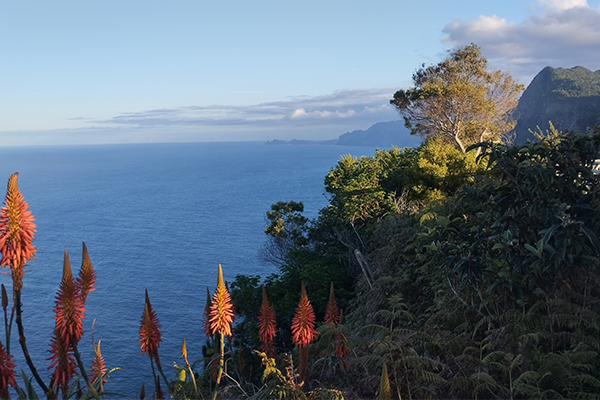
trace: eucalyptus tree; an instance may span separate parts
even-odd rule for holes
[[[439,137],[454,145],[464,153],[470,145],[484,141],[499,141],[506,138],[510,131],[514,128],[515,122],[512,116],[512,110],[516,107],[520,93],[524,90],[524,86],[519,84],[507,73],[487,70],[487,59],[483,57],[478,46],[472,44],[463,48],[452,51],[448,58],[435,65],[425,67],[424,63],[413,75],[414,88],[398,90],[390,101],[404,118],[406,126],[411,129],[411,134],[419,134],[424,137]]]

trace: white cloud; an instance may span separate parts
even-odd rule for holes
[[[499,17],[495,15],[489,16],[484,16],[482,15],[472,22],[470,28],[472,33],[480,33],[495,32],[501,29],[505,29],[508,24],[507,20]]]
[[[301,108],[294,110],[292,113],[291,118],[294,119],[306,117],[308,115],[306,112],[303,108]]]
[[[551,11],[558,12],[566,10],[577,7],[589,7],[587,1],[588,0],[538,0],[538,3],[544,8]]]
[[[530,15],[524,22],[512,22],[495,15],[489,16],[482,16],[470,21],[453,21],[444,28],[445,43],[455,47],[460,47],[473,42],[480,46],[484,54],[488,59],[492,68],[507,70],[522,83],[527,84],[544,66],[563,67],[583,66],[593,70],[600,69],[600,9],[590,8],[586,0],[538,0],[539,13]]]

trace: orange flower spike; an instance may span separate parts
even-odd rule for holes
[[[82,322],[85,310],[83,300],[80,295],[79,291],[72,274],[67,251],[65,250],[64,254],[63,273],[63,277],[56,298],[56,304],[54,310],[55,314],[55,330],[61,337],[66,346],[74,345],[78,343],[83,333]]]
[[[23,268],[27,261],[35,255],[35,248],[32,243],[36,230],[34,218],[28,208],[28,204],[24,199],[18,187],[17,182],[18,173],[14,173],[8,180],[7,190],[4,205],[0,210],[0,250],[1,254],[0,265],[10,267],[13,280],[14,289],[18,291],[22,288]]]
[[[69,382],[75,374],[76,366],[71,346],[63,340],[62,335],[55,328],[54,335],[51,340],[51,347],[49,351],[52,355],[47,359],[52,361],[48,369],[54,368],[54,372],[50,376],[50,378],[54,383],[53,389],[59,386],[63,394],[68,393]]]
[[[216,290],[213,296],[209,321],[211,326],[211,333],[220,333],[224,335],[230,336],[232,335],[231,328],[231,324],[234,319],[234,308],[231,299],[224,282],[223,278],[221,265],[219,263],[218,272],[218,278]]]
[[[339,322],[340,314],[337,305],[334,292],[334,285],[331,281],[330,290],[329,301],[326,310],[324,321],[326,324],[333,323],[334,325],[338,325],[340,321]]]
[[[145,308],[142,316],[140,328],[140,345],[142,354],[148,353],[150,357],[158,361],[158,350],[161,340],[160,325],[155,312],[152,308],[147,291],[146,289],[145,296]]]
[[[213,333],[211,329],[210,318],[211,307],[212,303],[209,288],[208,290],[208,286],[206,289],[207,293],[206,305],[205,306],[203,318],[203,327],[207,338],[209,338]]]
[[[298,347],[307,347],[314,339],[318,333],[315,329],[315,322],[316,320],[314,311],[309,301],[307,296],[304,281],[301,284],[301,296],[298,307],[292,322],[292,342]]]
[[[80,288],[81,292],[81,296],[84,302],[90,292],[95,290],[96,274],[94,269],[93,269],[86,245],[83,242],[82,259],[82,263],[78,278],[77,283]]]
[[[16,387],[15,372],[15,366],[13,357],[9,354],[7,354],[5,348],[0,341],[0,398],[5,399],[9,399],[9,394],[8,385],[10,384],[13,388]]]
[[[100,345],[101,341],[94,347],[94,351],[95,355],[92,364],[91,368],[90,381],[94,382],[102,376],[107,370],[103,357],[100,351]],[[105,378],[102,383],[104,384],[108,381]]]
[[[276,327],[276,321],[275,314],[268,300],[265,287],[263,285],[262,290],[262,303],[258,318],[259,334],[259,338],[262,344],[262,349],[269,357],[273,357],[273,338],[275,337]]]

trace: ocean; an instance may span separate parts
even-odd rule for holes
[[[101,350],[108,368],[121,367],[111,375],[105,389],[135,398],[144,382],[149,391],[153,387],[148,356],[142,356],[139,346],[139,326],[144,307],[144,292],[146,288],[161,325],[162,342],[159,352],[167,377],[174,379],[173,361],[181,365],[180,346],[185,336],[189,360],[199,359],[204,338],[202,319],[207,287],[213,292],[216,285],[218,264],[222,264],[225,280],[233,281],[238,273],[265,276],[277,271],[276,267],[262,261],[258,254],[265,241],[266,212],[273,203],[292,200],[304,202],[306,217],[314,218],[327,203],[323,182],[325,176],[343,154],[373,155],[375,147],[308,145],[267,145],[257,142],[232,143],[139,144],[121,145],[22,147],[0,147],[0,182],[6,182],[12,173],[19,172],[18,184],[36,220],[37,232],[34,242],[37,250],[36,258],[27,265],[22,294],[24,328],[30,353],[41,376],[48,382],[48,349],[54,326],[55,295],[61,281],[64,249],[68,251],[73,274],[77,276],[81,262],[82,241],[86,243],[97,277],[96,290],[90,294],[86,303],[85,332],[79,346],[86,365],[92,365],[92,322],[94,339],[101,342]],[[18,373],[22,369],[31,377],[18,343],[17,329],[14,325],[10,352],[15,356]],[[0,281],[10,290],[12,284],[9,275],[0,274]]]

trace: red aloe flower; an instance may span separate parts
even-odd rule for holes
[[[95,290],[96,274],[92,266],[91,262],[86,245],[83,243],[82,259],[82,263],[77,282],[81,292],[81,296],[84,302],[86,300],[89,293],[90,292]]]
[[[307,347],[314,339],[318,333],[315,329],[315,314],[306,294],[305,284],[302,281],[301,286],[301,296],[299,304],[292,322],[292,339],[294,344],[298,347]]]
[[[100,351],[100,345],[101,341],[94,347],[94,351],[95,355],[92,364],[91,368],[90,381],[94,382],[106,373],[107,369],[102,355]],[[108,380],[104,379],[101,384],[105,384]]]
[[[84,311],[84,303],[72,274],[67,251],[65,250],[64,254],[63,271],[62,280],[56,298],[56,304],[54,310],[55,314],[55,326],[53,338],[51,339],[50,350],[51,356],[47,359],[51,360],[51,365],[47,368],[51,369],[54,368],[54,372],[51,375],[55,389],[58,385],[64,395],[68,392],[69,382],[75,373],[76,365],[73,355],[74,355],[73,348],[79,341],[83,332],[82,323]]]
[[[301,284],[301,296],[298,307],[292,322],[292,342],[298,347],[299,351],[300,364],[299,367],[300,386],[302,386],[305,380],[308,366],[308,346],[314,339],[318,333],[315,329],[315,314],[307,296],[304,281]]]
[[[327,306],[324,320],[326,324],[333,323],[331,324],[338,325],[339,323],[339,318],[340,316],[335,297],[334,290],[334,285],[331,281],[330,290],[329,301]]]
[[[203,318],[203,327],[207,338],[209,338],[212,334],[213,333],[211,329],[210,319],[210,315],[212,303],[209,288],[208,290],[208,286],[206,289],[207,293],[206,305],[205,306]]]
[[[220,333],[224,335],[230,336],[232,335],[231,328],[231,324],[234,319],[234,311],[232,302],[224,282],[223,278],[221,265],[219,263],[218,272],[218,280],[216,290],[213,296],[209,321],[211,325],[211,333]]]
[[[73,354],[73,349],[71,345],[65,342],[63,337],[57,329],[55,329],[54,334],[51,340],[51,346],[50,350],[51,356],[47,359],[52,361],[48,369],[54,368],[54,372],[49,376],[53,383],[53,388],[59,386],[64,396],[68,392],[69,382],[73,377],[75,375],[76,365]]]
[[[275,336],[276,328],[276,320],[274,311],[268,300],[265,287],[263,285],[262,290],[262,304],[258,318],[259,334],[259,338],[261,342],[261,350],[266,353],[269,357],[274,358],[274,351],[273,340]]]
[[[24,199],[18,187],[17,182],[18,172],[9,177],[4,206],[0,210],[0,251],[1,253],[0,266],[7,266],[11,269],[11,273],[13,281],[13,289],[18,292],[22,289],[23,268],[27,261],[35,255],[35,248],[32,243],[36,230],[33,216],[28,209],[28,204]]]
[[[67,346],[76,345],[79,341],[83,333],[82,322],[85,310],[84,303],[77,286],[72,275],[68,254],[66,249],[64,253],[63,276],[56,298],[56,304],[54,310],[56,314],[55,319],[55,332],[62,338],[62,342]]]
[[[16,387],[15,372],[14,373],[15,366],[14,361],[12,355],[8,354],[7,353],[3,344],[0,341],[0,398],[4,399],[8,399],[9,397],[8,385],[10,384],[12,387]]]
[[[160,364],[158,354],[158,350],[161,340],[160,325],[155,312],[152,308],[149,298],[147,290],[145,292],[145,308],[141,319],[140,330],[140,345],[142,354],[148,353],[150,357],[156,361],[158,366]]]

